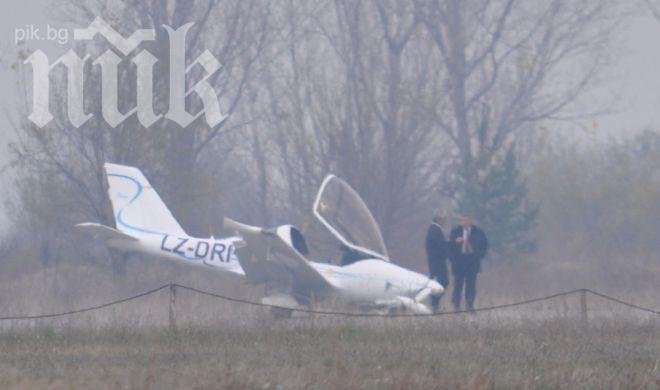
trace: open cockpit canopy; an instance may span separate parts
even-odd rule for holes
[[[313,213],[316,217],[343,246],[366,257],[378,258],[389,261],[386,247],[378,225],[364,202],[355,190],[343,180],[333,175],[328,175],[324,180],[318,192],[314,205]]]

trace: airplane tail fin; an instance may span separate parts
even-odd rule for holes
[[[167,234],[171,235],[186,236],[186,234],[157,193],[139,169],[129,166],[107,163],[104,166],[109,187],[109,197],[111,201],[117,229],[121,232],[135,236]]]

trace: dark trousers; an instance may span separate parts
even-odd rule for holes
[[[449,280],[448,269],[447,265],[446,260],[431,262],[431,258],[429,260],[431,271],[430,277],[434,279],[441,284],[443,288],[447,289],[449,285]],[[440,302],[442,296],[437,296],[433,295],[431,298],[431,303],[433,311],[436,312],[438,311]]]
[[[429,276],[434,279],[439,283],[446,289],[449,284],[449,274],[447,265],[445,261],[441,261],[443,262],[434,265]]]
[[[468,310],[474,309],[474,304],[476,297],[476,282],[479,269],[478,259],[471,257],[465,257],[452,263],[452,272],[454,276],[454,287],[452,295],[452,302],[456,310],[459,311],[464,288],[465,290],[465,298]]]

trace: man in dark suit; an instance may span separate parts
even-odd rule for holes
[[[445,219],[441,212],[436,212],[427,231],[425,242],[430,277],[436,280],[447,290],[449,282],[448,269],[446,261],[449,255],[449,246],[442,229]],[[434,312],[438,310],[441,296],[431,296],[431,302]]]
[[[463,288],[465,285],[465,298],[468,310],[474,310],[474,303],[476,296],[476,285],[477,275],[480,271],[481,265],[481,261],[486,255],[488,248],[488,241],[484,232],[474,224],[471,216],[467,215],[463,215],[460,219],[461,225],[452,230],[450,236],[450,259],[452,267],[452,273],[454,276],[454,287],[452,297],[452,302],[456,310],[460,310],[460,306],[463,292]]]

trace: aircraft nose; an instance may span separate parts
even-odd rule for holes
[[[440,295],[444,293],[444,288],[441,284],[436,281],[432,279],[431,279],[428,284],[427,286],[430,288],[432,296],[433,295]]]

